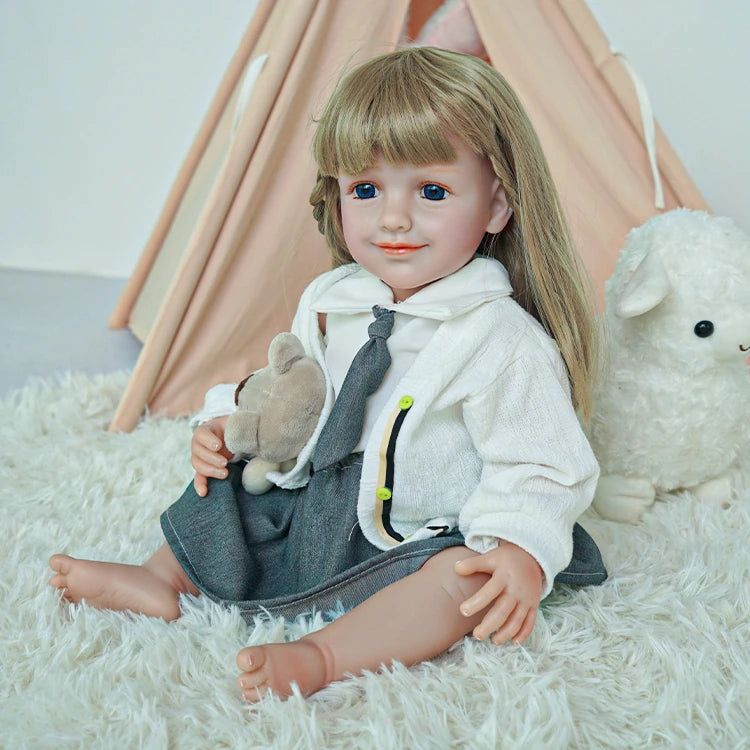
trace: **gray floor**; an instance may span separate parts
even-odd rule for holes
[[[142,344],[127,330],[108,329],[107,320],[127,280],[52,273],[25,271],[0,267],[0,339],[4,353],[3,363],[0,369],[0,398],[10,391],[23,386],[30,376],[48,376],[58,372],[79,371],[93,374],[133,368]]]

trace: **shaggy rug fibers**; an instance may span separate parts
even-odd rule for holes
[[[285,625],[277,619],[258,619],[252,626],[203,598],[183,600],[184,616],[172,625],[143,617],[66,605],[47,584],[47,559],[53,551],[138,564],[162,543],[157,516],[191,478],[187,422],[147,417],[132,434],[108,434],[105,430],[127,379],[123,374],[93,377],[71,375],[57,381],[36,381],[0,402],[2,558],[0,629],[0,746],[10,748],[488,748],[640,747],[737,748],[750,747],[750,491],[744,489],[726,509],[701,503],[685,492],[660,501],[637,527],[586,517],[582,521],[599,542],[611,576],[604,586],[576,591],[562,587],[544,601],[536,628],[524,647],[499,647],[466,639],[437,660],[411,669],[399,667],[332,685],[312,698],[267,699],[253,708],[241,703],[235,684],[235,654],[243,645],[294,638],[322,625],[320,615]]]

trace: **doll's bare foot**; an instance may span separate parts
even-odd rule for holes
[[[61,591],[64,598],[72,603],[79,603],[84,600],[86,604],[100,609],[127,610],[171,621],[179,617],[179,587],[158,575],[147,567],[77,559],[64,555],[52,555],[49,565],[56,573],[49,583]]]
[[[257,702],[264,694],[271,693],[281,697],[289,697],[292,693],[292,683],[296,683],[301,693],[306,696],[318,691],[333,681],[333,656],[326,647],[306,638],[294,642],[279,644],[271,644],[245,648],[237,655],[237,664],[243,672],[238,679],[242,692],[243,698],[249,702]]]

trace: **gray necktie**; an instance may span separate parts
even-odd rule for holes
[[[375,306],[373,312],[375,319],[368,327],[369,339],[357,353],[353,359],[330,414],[320,434],[313,458],[313,470],[318,471],[338,462],[350,455],[359,441],[362,432],[367,398],[380,386],[391,361],[386,341],[392,330],[395,312]]]

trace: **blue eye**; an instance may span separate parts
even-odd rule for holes
[[[362,183],[355,186],[354,189],[355,196],[359,199],[370,199],[376,197],[377,193],[377,188],[371,183]]]
[[[427,184],[422,187],[422,196],[431,201],[439,201],[444,199],[447,193],[446,189],[436,184]]]

